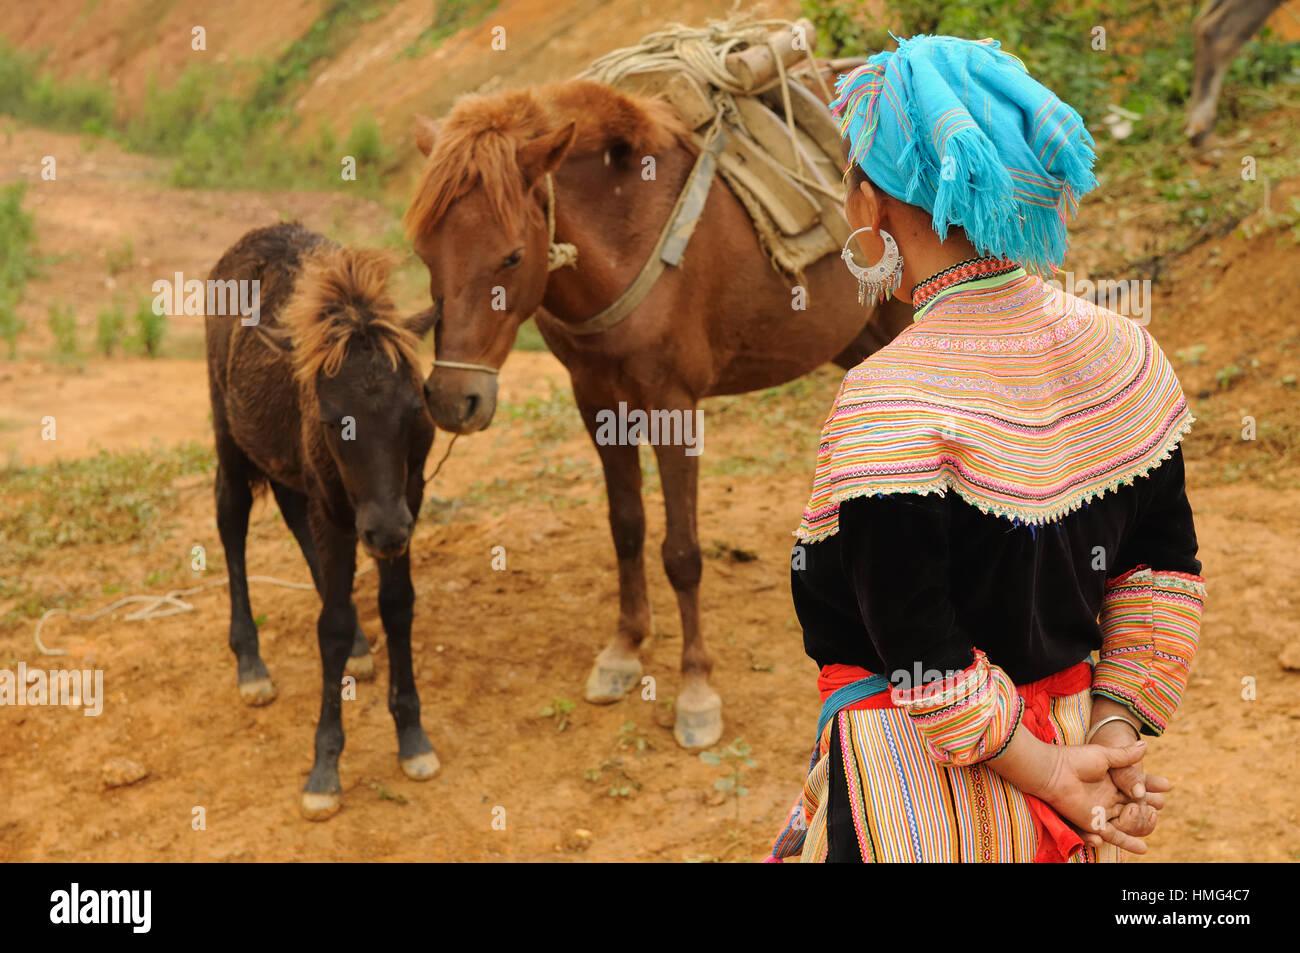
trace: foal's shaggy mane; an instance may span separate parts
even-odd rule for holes
[[[352,341],[364,340],[387,356],[394,372],[404,364],[415,375],[419,364],[419,338],[400,321],[397,310],[388,293],[387,281],[395,260],[381,251],[343,247],[325,247],[306,257],[292,297],[280,319],[292,335],[295,373],[299,381],[314,382],[319,372],[330,378],[339,372]]]
[[[575,137],[569,154],[588,154],[624,144],[636,155],[657,154],[690,137],[674,108],[663,100],[621,93],[610,86],[588,80],[570,80],[504,93],[462,96],[439,127],[435,143],[404,219],[408,239],[432,231],[452,203],[481,183],[496,217],[508,231],[515,231],[523,212],[525,183],[515,155],[519,145],[575,121]]]

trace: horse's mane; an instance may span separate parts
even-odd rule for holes
[[[481,183],[496,217],[509,232],[517,229],[524,204],[524,182],[515,156],[518,145],[575,121],[575,137],[569,154],[589,154],[624,143],[634,155],[657,154],[688,138],[688,132],[672,106],[663,100],[627,94],[601,83],[578,79],[496,94],[474,94],[461,97],[442,123],[404,221],[409,239],[432,230],[454,201]]]
[[[292,297],[280,318],[292,336],[295,373],[299,380],[312,382],[320,371],[330,378],[339,372],[351,342],[362,338],[387,356],[394,371],[404,363],[414,374],[419,365],[419,338],[401,322],[386,285],[394,263],[392,256],[380,251],[342,247],[324,247],[306,257]]]

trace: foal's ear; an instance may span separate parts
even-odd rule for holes
[[[407,328],[419,338],[423,338],[427,333],[439,323],[442,317],[442,299],[440,296],[433,306],[408,318],[405,323]]]
[[[415,122],[415,139],[417,147],[426,157],[430,155],[437,137],[439,130],[438,124],[433,120],[423,115],[416,114],[414,118]]]
[[[526,184],[530,186],[543,176],[553,171],[558,167],[574,140],[576,131],[576,121],[570,121],[567,125],[541,135],[519,146],[517,152],[517,160]]]

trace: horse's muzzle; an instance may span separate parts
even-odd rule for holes
[[[497,398],[497,377],[472,370],[435,368],[424,384],[425,399],[431,416],[439,428],[452,433],[471,433],[486,429],[494,416]]]

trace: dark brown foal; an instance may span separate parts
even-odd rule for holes
[[[216,478],[217,521],[230,575],[230,646],[236,655],[240,697],[253,706],[272,701],[276,691],[259,654],[257,629],[250,608],[244,559],[246,534],[254,487],[269,482],[288,526],[299,543],[323,604],[316,627],[322,662],[322,697],[314,764],[302,796],[302,811],[309,819],[324,820],[340,807],[339,756],[342,750],[341,683],[350,660],[369,657],[352,599],[357,541],[376,559],[379,573],[379,603],[390,659],[389,707],[396,722],[401,768],[411,779],[426,780],[438,770],[438,759],[421,726],[410,648],[414,595],[409,572],[409,540],[424,492],[423,468],[434,434],[419,379],[417,346],[435,319],[432,312],[400,320],[385,287],[391,263],[379,253],[342,248],[294,223],[251,231],[227,251],[208,277],[210,282],[250,282],[259,313],[255,325],[238,315],[209,314],[206,320],[209,379],[218,464]]]

